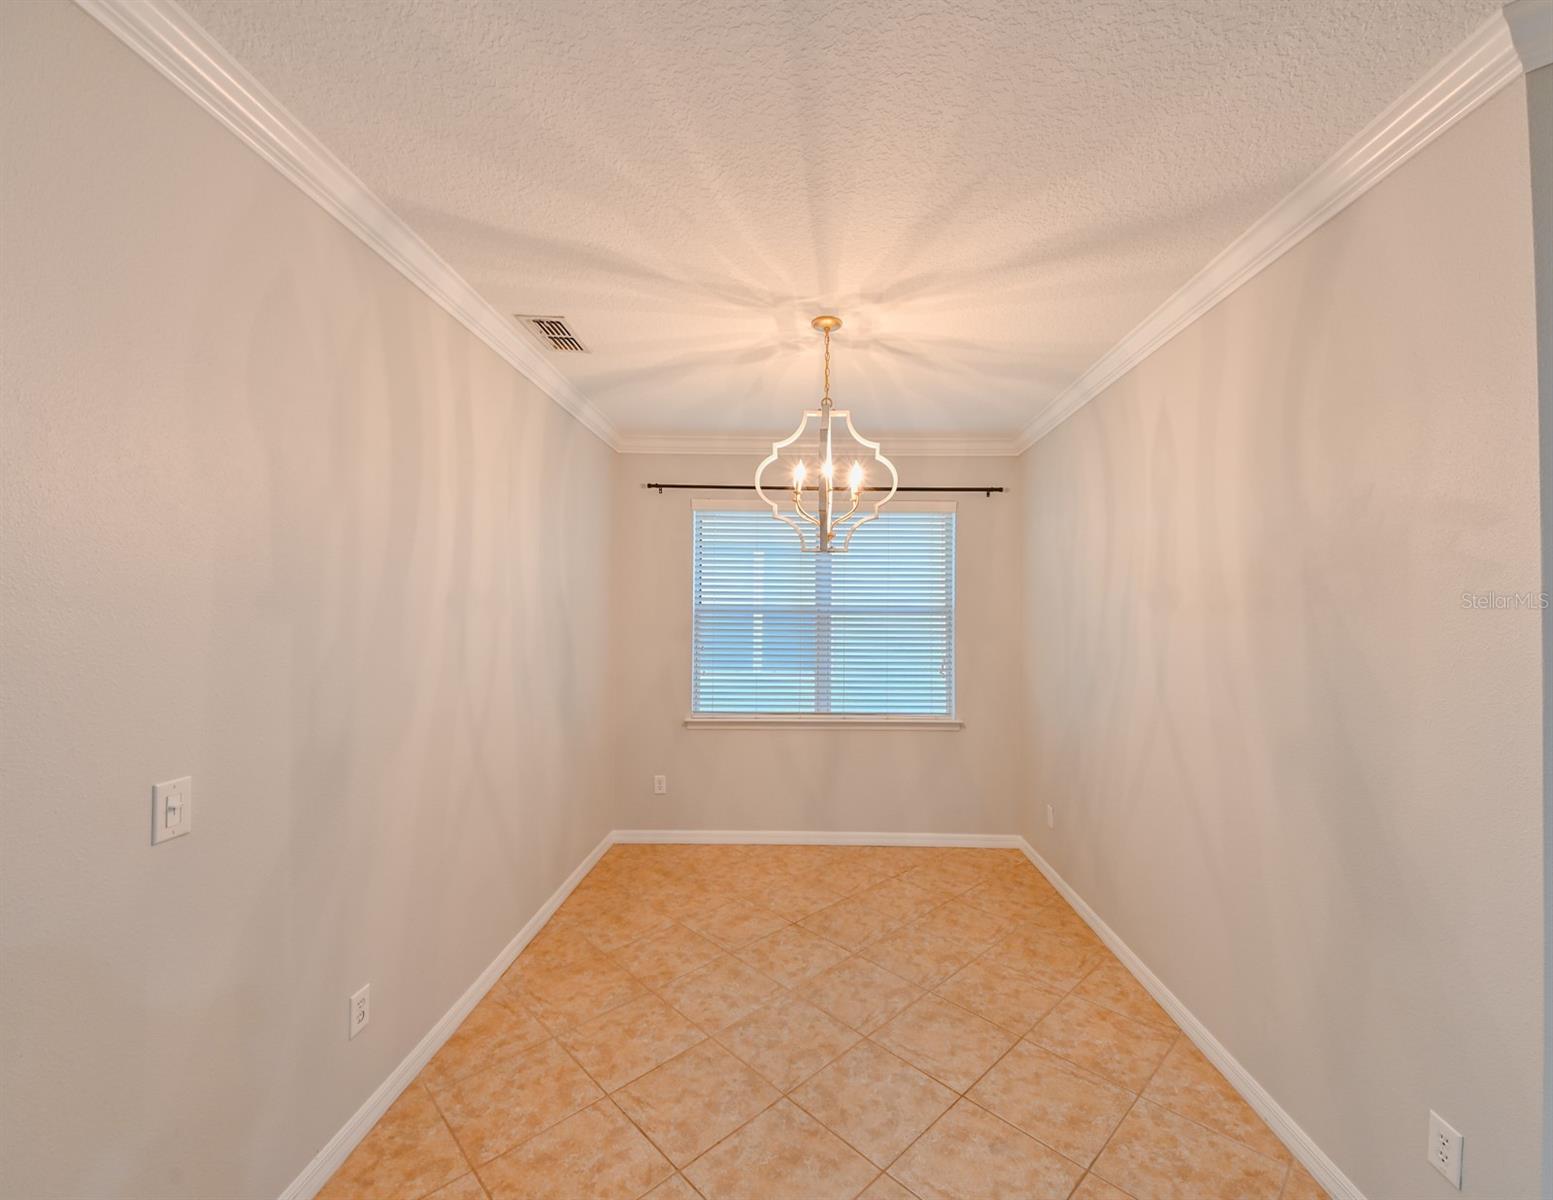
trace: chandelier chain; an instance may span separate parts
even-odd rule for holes
[[[823,393],[823,400],[828,403],[830,399],[829,393],[830,385],[830,332],[827,328],[823,333],[824,339]]]

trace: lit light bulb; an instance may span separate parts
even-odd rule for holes
[[[834,471],[834,465],[831,459],[825,459],[822,465],[821,471],[828,484],[832,480]]]
[[[807,471],[806,466],[801,460],[795,466],[793,470],[793,483],[794,489],[800,491],[803,489],[806,478]]]
[[[849,474],[849,489],[854,496],[861,490],[863,479],[863,468],[860,462],[853,462]]]

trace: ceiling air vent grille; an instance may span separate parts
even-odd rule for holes
[[[526,325],[537,335],[541,342],[548,345],[552,350],[571,353],[588,353],[588,349],[570,329],[562,316],[535,316],[518,314],[517,319]]]

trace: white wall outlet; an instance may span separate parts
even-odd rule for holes
[[[1428,1156],[1431,1163],[1458,1191],[1462,1185],[1463,1136],[1436,1113],[1430,1111]]]
[[[192,827],[192,777],[184,778],[153,784],[152,843],[154,845],[191,832]]]
[[[370,984],[364,986],[350,997],[349,1006],[349,1025],[348,1036],[352,1040],[368,1025],[370,1017]]]
[[[653,775],[653,793],[656,795],[663,795],[667,794],[667,783],[666,776],[661,774]]]
[[[1049,804],[1046,807],[1046,815],[1048,828],[1055,828],[1055,818],[1054,807]]]

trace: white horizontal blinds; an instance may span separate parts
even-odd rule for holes
[[[693,711],[700,713],[801,713],[953,715],[954,513],[945,511],[893,511],[859,530],[847,554],[803,554],[793,531],[763,510],[721,511],[698,508],[694,515]]]
[[[953,691],[954,513],[895,511],[858,530],[847,553],[830,556],[830,596],[831,712],[951,715]]]

